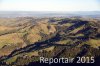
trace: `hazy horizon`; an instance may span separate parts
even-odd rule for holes
[[[100,17],[100,11],[62,11],[64,12],[56,11],[0,11],[0,17],[69,17],[74,16],[72,17],[77,16],[82,16],[80,17],[84,16],[95,17]]]

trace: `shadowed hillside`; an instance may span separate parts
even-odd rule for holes
[[[0,18],[0,64],[3,65],[29,65],[30,63],[39,62],[39,57],[42,57],[40,56],[51,58],[49,57],[55,58],[66,57],[70,57],[75,58],[74,63],[77,61],[76,57],[79,56],[79,57],[86,56],[86,57],[89,56],[89,57],[94,56],[96,60],[100,55],[100,21],[96,19],[86,20],[88,19],[80,18],[55,18],[57,17],[49,18],[39,18],[25,17],[21,17],[19,18]]]

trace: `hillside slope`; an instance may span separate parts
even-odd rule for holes
[[[100,21],[98,20],[87,20],[80,18],[82,19],[72,18],[43,18],[39,19],[31,18],[32,17],[28,18],[23,17],[25,18],[16,18],[0,19],[0,55],[0,61],[2,66],[2,64],[7,65],[27,65],[33,62],[39,61],[39,57],[43,56],[44,57],[58,57],[56,58],[63,57],[72,57],[76,58],[78,56],[90,56],[88,57],[94,56],[95,58],[95,59],[100,56],[100,52],[99,54],[100,48]],[[81,53],[85,51],[87,52],[83,53]]]

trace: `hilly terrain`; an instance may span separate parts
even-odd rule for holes
[[[97,62],[100,61],[100,21],[99,19],[89,18],[80,18],[74,17],[70,18],[58,17],[43,18],[25,17],[17,17],[15,18],[0,18],[0,65],[16,66],[21,65],[19,66],[29,65],[36,62],[39,62],[39,57],[57,58],[64,57],[69,57],[76,58],[77,56],[82,57],[82,56],[89,57],[93,56],[95,59],[95,63],[99,63]],[[75,63],[77,59],[75,59],[73,63]]]

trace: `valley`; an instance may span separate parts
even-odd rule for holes
[[[79,57],[86,56],[84,57],[89,57],[93,56],[96,59],[100,57],[100,20],[98,19],[92,18],[88,18],[86,19],[82,17],[81,18],[75,17],[65,18],[67,17],[52,17],[44,18],[26,17],[18,17],[14,18],[0,18],[0,65],[6,65],[10,66],[14,65],[16,66],[20,65],[21,66],[28,65],[32,63],[39,62],[39,57],[57,58],[65,57],[69,57],[76,58],[78,55]],[[76,63],[76,60],[78,59],[75,59],[73,63]]]

